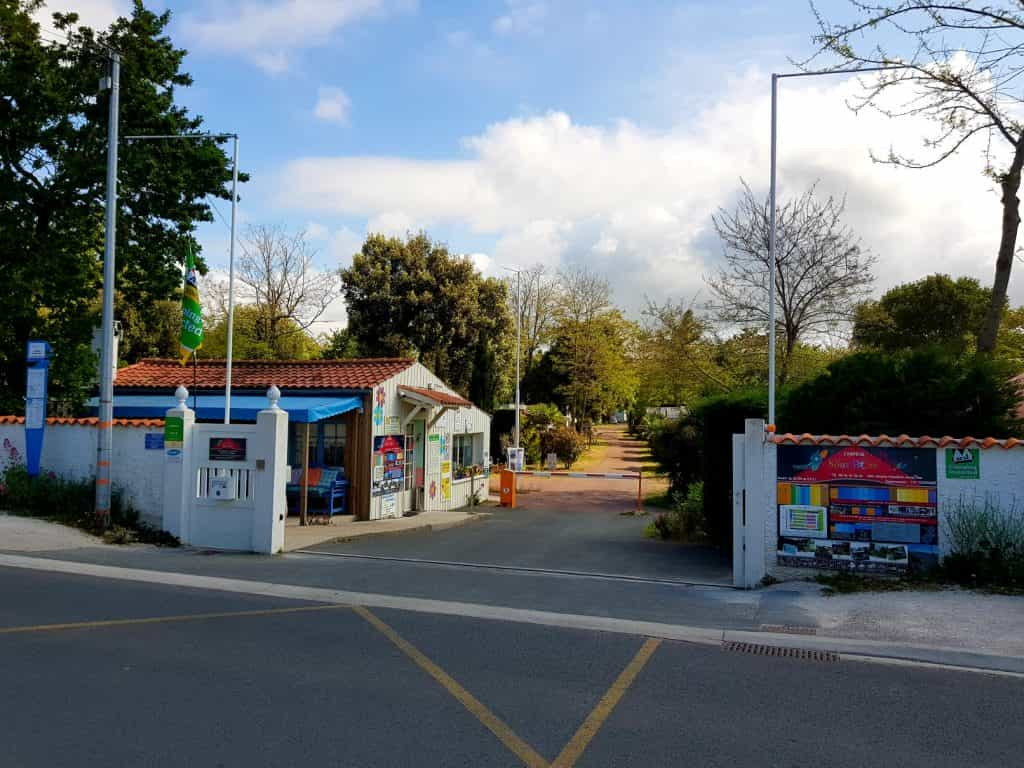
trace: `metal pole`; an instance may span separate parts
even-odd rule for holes
[[[224,424],[230,424],[230,415],[232,376],[233,339],[233,313],[234,307],[233,292],[234,270],[234,258],[236,231],[237,191],[238,169],[238,135],[234,134],[233,139],[232,197],[231,218],[231,237],[229,253],[229,286],[226,354],[227,354],[226,373]]]
[[[111,474],[113,403],[114,334],[114,297],[117,185],[119,97],[120,61],[119,52],[111,52],[110,95],[108,118],[108,146],[105,215],[105,243],[103,275],[102,322],[102,351],[100,365],[100,390],[97,433],[98,437],[95,500],[95,513],[104,529],[109,524],[111,501]]]
[[[520,284],[521,272],[517,270],[516,309],[516,379],[515,402],[515,446],[517,453],[520,446],[520,367],[521,351],[520,347],[521,343],[521,295]]]
[[[637,496],[636,511],[638,514],[642,513],[642,468],[638,472],[638,487]]]
[[[304,424],[303,438],[302,471],[302,495],[300,505],[300,525],[305,527],[308,523],[308,491],[309,479],[308,475],[309,471],[309,444],[310,426],[308,422]]]
[[[769,204],[770,208],[769,251],[769,323],[768,334],[769,344],[768,421],[770,430],[775,428],[776,362],[776,246],[776,163],[777,141],[777,96],[778,74],[772,74],[771,83],[771,114],[770,187]]]

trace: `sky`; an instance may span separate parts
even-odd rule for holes
[[[252,176],[241,192],[239,224],[277,224],[306,231],[321,270],[346,266],[369,231],[400,235],[421,229],[473,260],[487,275],[508,275],[503,266],[585,266],[609,278],[617,302],[636,318],[649,300],[701,304],[709,299],[704,277],[722,261],[711,218],[714,211],[734,205],[744,178],[759,195],[769,190],[770,73],[790,71],[813,50],[814,18],[805,0],[676,2],[640,0],[152,0],[150,8],[172,10],[171,39],[189,52],[184,65],[196,85],[179,93],[179,102],[204,118],[209,130],[240,134],[240,168]],[[833,76],[782,81],[779,98],[779,201],[817,183],[820,193],[847,197],[847,221],[877,258],[875,292],[939,271],[992,281],[1000,224],[999,198],[983,171],[983,144],[966,144],[954,158],[929,171],[913,171],[877,164],[870,157],[895,149],[920,156],[935,127],[915,119],[888,119],[875,112],[852,113],[846,103],[861,87],[855,79]],[[49,10],[76,10],[85,24],[102,25],[130,8],[128,0],[49,0]],[[220,217],[198,231],[204,254],[213,267],[227,267],[229,231]],[[322,332],[344,325],[344,307],[339,298],[316,328]],[[1024,304],[1023,262],[1009,285],[1012,302]],[[817,6],[844,19],[850,7],[842,0],[826,0]]]

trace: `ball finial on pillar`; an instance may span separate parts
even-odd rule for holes
[[[280,409],[278,403],[281,397],[281,393],[279,389],[276,385],[272,385],[267,392],[267,397],[270,404],[270,410],[276,410]]]
[[[188,391],[184,385],[179,385],[175,391],[174,396],[179,408],[185,408],[185,404],[189,395]]]

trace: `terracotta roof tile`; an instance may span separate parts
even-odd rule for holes
[[[264,389],[274,385],[284,389],[370,389],[412,366],[415,360],[399,358],[369,358],[344,360],[276,361],[259,361],[235,360],[232,367],[232,389]],[[115,383],[117,389],[140,388],[174,389],[179,385],[193,388],[194,375],[192,365],[182,366],[177,360],[145,359],[137,363],[119,369]],[[195,373],[195,382],[199,389],[222,389],[225,385],[226,369],[224,360],[201,360]]]
[[[164,419],[146,418],[119,418],[112,421],[115,426],[142,428],[164,427]],[[84,426],[96,426],[98,422],[98,417],[71,418],[67,417],[51,417],[46,419],[47,425]],[[23,424],[25,420],[25,416],[5,415],[0,415],[0,425]]]
[[[411,392],[430,399],[442,405],[462,407],[473,407],[473,403],[466,399],[454,394],[439,390],[403,385],[398,388],[402,391]]]
[[[780,445],[853,445],[877,447],[882,446],[905,447],[960,447],[979,446],[986,449],[997,447],[1008,449],[1017,446],[1024,446],[1024,440],[1016,438],[998,439],[990,437],[984,438],[967,437],[957,438],[946,436],[936,438],[928,436],[914,437],[903,435],[892,437],[887,435],[871,436],[866,435],[852,436],[845,435],[837,436],[787,433],[770,437],[770,441]]]

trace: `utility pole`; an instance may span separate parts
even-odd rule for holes
[[[110,93],[108,119],[108,143],[105,224],[105,245],[103,271],[102,325],[102,350],[100,366],[100,389],[97,432],[98,440],[96,474],[95,513],[101,526],[106,529],[110,522],[113,407],[113,370],[115,365],[113,337],[114,331],[113,304],[114,298],[117,193],[120,54],[115,51],[110,54],[110,76],[101,80],[101,88],[109,86]]]

